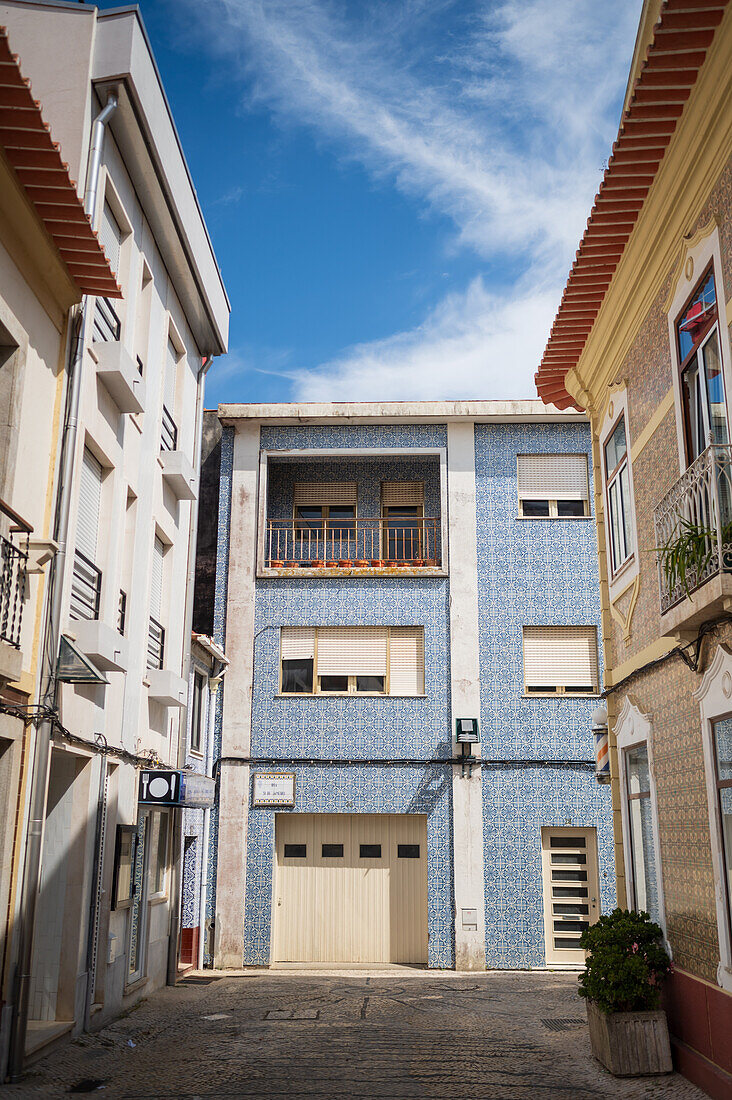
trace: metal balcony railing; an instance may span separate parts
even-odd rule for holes
[[[28,539],[33,528],[12,509],[0,500],[0,518],[2,525],[0,532],[0,640],[18,649],[20,645],[23,605],[28,557]]]
[[[77,620],[95,620],[99,618],[102,577],[102,572],[81,551],[75,550],[71,588],[70,617]]]
[[[123,590],[120,589],[119,595],[117,619],[117,629],[118,633],[125,636],[127,617],[127,593]]]
[[[440,518],[360,518],[336,519],[317,522],[269,519],[267,523],[265,554],[266,565],[317,568],[350,565],[358,567],[376,567],[403,564],[419,567],[438,566],[440,562]]]
[[[147,654],[147,669],[162,669],[164,665],[165,631],[164,627],[151,616],[149,622]]]
[[[724,572],[732,573],[732,447],[728,445],[710,445],[692,464],[655,508],[654,516],[658,557],[661,612],[665,612],[693,593],[714,576]]]
[[[161,451],[175,451],[177,448],[177,442],[178,428],[171,414],[165,406],[163,405],[161,439]]]
[[[94,309],[92,339],[93,342],[107,342],[120,340],[121,322],[109,299],[97,296]]]

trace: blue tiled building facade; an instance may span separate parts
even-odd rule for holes
[[[481,966],[510,968],[547,966],[542,828],[595,830],[602,909],[614,905],[612,819],[609,791],[594,780],[591,716],[599,701],[593,696],[528,697],[524,692],[523,627],[600,626],[594,526],[588,518],[518,518],[517,455],[590,453],[590,427],[578,417],[553,417],[531,401],[501,419],[502,406],[482,401],[460,419],[474,433],[473,469],[468,472],[474,534],[455,525],[466,500],[453,494],[453,475],[450,425],[406,411],[398,424],[387,405],[354,423],[332,412],[313,424],[287,423],[274,406],[261,420],[248,413],[224,421],[221,457],[215,634],[233,661],[219,695],[213,756],[222,758],[221,802],[211,819],[209,915],[215,922],[219,954],[230,966],[241,948],[239,965],[266,966],[273,960],[273,933],[276,818],[278,814],[421,814],[427,818],[427,966],[447,969],[457,964],[456,937],[473,910],[456,909],[464,862],[463,831],[481,832],[481,821],[462,807],[464,784],[480,785],[484,896],[476,901],[477,925],[485,942]],[[305,566],[294,534],[284,563],[271,567],[266,538],[272,522],[292,518],[295,483],[357,482],[358,517],[379,517],[381,486],[393,480],[424,484],[424,516],[438,517],[435,561],[356,563],[368,554],[355,538],[352,568],[325,561]],[[424,631],[424,693],[414,697],[280,693],[280,633],[283,627],[422,627]],[[461,600],[476,626],[481,759],[464,778],[453,736],[456,691],[464,684],[450,632],[460,629]],[[278,809],[254,806],[253,783],[262,771],[295,772],[295,805]],[[464,539],[478,564],[467,601],[454,571],[466,569]],[[244,580],[241,557],[247,545],[257,559]],[[241,891],[231,882],[239,869]]]

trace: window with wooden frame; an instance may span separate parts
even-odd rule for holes
[[[416,696],[424,694],[424,627],[288,627],[281,629],[280,650],[280,693],[290,695],[373,695]]]
[[[632,555],[633,547],[628,454],[624,414],[621,415],[604,445],[603,450],[604,471],[607,502],[612,573],[616,573]]]
[[[424,557],[424,481],[384,481],[381,486],[382,530],[382,557],[388,561],[411,561]]]
[[[596,626],[523,626],[524,690],[526,695],[591,695],[597,693],[599,684],[598,667],[597,633]]]
[[[587,455],[576,454],[521,454],[517,456],[517,471],[519,514],[522,518],[570,518],[585,517],[589,515],[589,488]]]
[[[357,506],[357,483],[353,481],[343,482],[295,482],[293,493],[293,520],[294,536],[305,558],[321,558],[327,556],[347,557],[355,541]]]
[[[728,445],[730,438],[722,364],[714,272],[711,264],[700,280],[677,320],[675,326],[680,375],[684,436],[688,466],[711,444]]]
[[[199,671],[194,672],[191,710],[190,751],[200,755],[202,742],[202,729],[204,714],[204,694],[206,683],[205,677]]]

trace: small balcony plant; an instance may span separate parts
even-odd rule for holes
[[[668,592],[673,592],[679,585],[688,597],[698,585],[700,579],[709,566],[716,551],[716,532],[710,528],[679,517],[679,531],[677,537],[667,545],[656,548],[660,558],[661,566]]]
[[[652,921],[647,913],[616,908],[611,914],[602,916],[582,933],[580,944],[587,953],[586,966],[579,978],[579,994],[586,999],[592,1054],[615,1076],[638,1076],[671,1072],[672,1066],[666,1014],[659,1006],[663,982],[671,969],[671,963],[663,941],[662,928]]]

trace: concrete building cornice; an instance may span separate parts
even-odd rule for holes
[[[223,424],[234,426],[239,422],[258,422],[282,425],[303,424],[315,425],[347,421],[352,424],[442,423],[460,421],[508,423],[587,423],[587,414],[573,410],[559,410],[536,399],[503,401],[495,400],[372,402],[332,402],[261,404],[220,404],[217,415]]]

